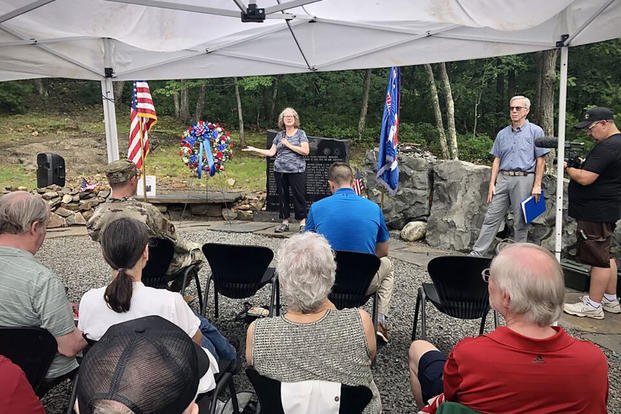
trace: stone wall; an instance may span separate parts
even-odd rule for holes
[[[400,170],[399,189],[394,198],[384,194],[383,201],[385,218],[389,228],[401,230],[408,222],[421,221],[427,222],[426,241],[432,247],[463,252],[468,252],[476,241],[487,209],[486,198],[491,168],[462,161],[438,160],[425,154],[416,153],[412,154],[400,153]],[[529,241],[539,244],[553,251],[555,246],[555,228],[556,176],[546,174],[543,179],[543,186],[547,204],[547,211],[534,221],[529,232]],[[367,152],[363,167],[363,173],[366,179],[368,197],[379,204],[382,197],[375,177],[377,150],[372,150]],[[565,183],[563,213],[562,251],[564,255],[573,256],[575,252],[575,221],[567,216],[567,183]],[[503,237],[512,237],[513,218],[511,212],[499,229]],[[621,221],[617,226],[614,238],[621,243]]]
[[[31,191],[34,194],[39,194],[48,202],[51,211],[50,218],[47,228],[56,228],[74,226],[84,226],[93,214],[96,207],[107,199],[111,192],[109,186],[99,186],[91,190],[84,191],[56,185],[52,185]],[[255,212],[264,208],[265,200],[265,194],[261,193],[257,195],[244,196],[238,201],[233,204],[226,204],[210,202],[206,203],[195,203],[185,206],[178,203],[168,204],[162,203],[154,204],[163,214],[173,220],[192,219],[203,219],[207,218],[215,219],[252,221]],[[7,188],[3,193],[19,190],[27,191],[27,188]]]

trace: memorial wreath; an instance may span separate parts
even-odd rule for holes
[[[224,170],[224,163],[230,159],[232,155],[233,144],[230,138],[230,133],[218,124],[214,124],[210,122],[199,121],[186,129],[181,137],[179,154],[183,162],[201,178],[203,171],[212,176],[217,172]]]

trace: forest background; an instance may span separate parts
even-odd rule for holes
[[[383,109],[388,69],[377,69],[236,78],[154,81],[149,82],[159,120],[150,134],[156,146],[147,160],[148,168],[166,183],[176,180],[187,181],[189,188],[197,185],[178,155],[179,138],[186,127],[199,119],[221,124],[231,133],[236,149],[226,171],[213,182],[217,185],[247,191],[265,190],[265,166],[262,160],[237,150],[245,145],[266,146],[264,130],[277,127],[277,115],[284,107],[293,106],[300,115],[302,127],[308,135],[331,137],[351,140],[352,164],[358,164],[367,149],[377,145]],[[525,95],[531,99],[532,105],[528,120],[542,126],[547,136],[555,136],[558,112],[558,50],[485,59],[405,67],[401,68],[401,120],[399,128],[399,141],[433,153],[439,158],[456,159],[486,164],[492,160],[488,153],[496,133],[508,123],[508,100],[513,95]],[[12,148],[46,137],[49,141],[88,137],[105,146],[100,82],[64,79],[38,79],[0,83],[0,153],[0,187],[35,187],[36,175],[31,162],[25,162],[23,157],[11,157]],[[572,48],[569,55],[566,139],[587,142],[586,150],[592,145],[584,134],[572,128],[587,107],[595,105],[609,107],[617,114],[621,113],[621,39]],[[114,82],[120,151],[127,147],[131,82]],[[68,181],[80,178],[68,171]],[[98,171],[80,171],[78,175],[89,175]]]

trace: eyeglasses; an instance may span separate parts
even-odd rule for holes
[[[587,131],[591,131],[594,127],[602,122],[603,121],[597,121],[593,123],[588,127],[587,126]]]
[[[486,268],[482,270],[481,274],[483,281],[487,283],[489,282],[490,274],[490,268]]]
[[[294,116],[292,115],[284,115],[283,118],[294,118]]]
[[[520,111],[526,107],[518,106],[511,106],[509,107],[510,111]]]

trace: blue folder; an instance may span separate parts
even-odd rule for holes
[[[525,222],[530,223],[531,222],[545,211],[546,207],[544,195],[543,190],[539,198],[539,202],[536,202],[534,196],[531,196],[521,202],[521,206]]]

